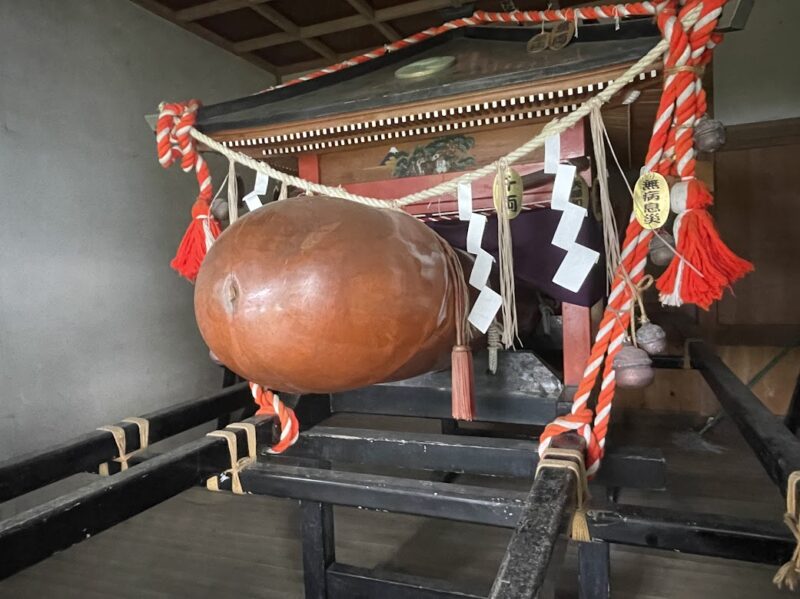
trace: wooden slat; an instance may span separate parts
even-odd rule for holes
[[[251,2],[251,9],[268,20],[288,34],[292,39],[300,42],[313,51],[318,53],[327,60],[334,60],[337,56],[335,52],[320,40],[312,39],[300,35],[300,28],[292,21],[274,9],[268,6],[258,6]]]
[[[346,0],[357,12],[369,20],[372,25],[383,35],[390,41],[396,41],[402,37],[397,30],[387,23],[379,22],[375,17],[375,10],[364,0]]]
[[[700,323],[721,330],[730,327],[782,327],[795,333],[800,322],[800,304],[795,300],[800,292],[800,281],[797,276],[798,241],[796,224],[800,209],[794,189],[797,153],[800,149],[797,121],[792,132],[791,120],[730,127],[733,149],[725,148],[715,158],[716,201],[713,211],[721,237],[738,254],[752,261],[756,267],[755,271],[733,285],[733,293],[728,293]],[[767,337],[762,341],[769,345],[779,345],[773,334],[772,338]]]
[[[392,20],[429,12],[452,6],[452,0],[418,0],[415,1],[374,11],[374,15],[370,18],[362,14],[358,14],[298,28],[297,34],[300,39],[307,39],[348,30],[377,23],[384,23]],[[266,35],[239,42],[235,46],[238,51],[251,51],[277,45],[285,42],[273,35]],[[296,67],[293,72],[304,70]]]
[[[445,8],[451,8],[461,3],[453,0],[415,0],[417,1],[407,2],[375,11],[375,15],[376,19],[382,22],[434,11]]]
[[[772,147],[780,145],[788,145],[800,143],[800,118],[790,118],[771,121],[750,123],[726,127],[726,143],[720,148],[719,152],[736,151],[741,150]]]
[[[253,50],[275,46],[291,42],[296,40],[297,36],[283,31],[262,36],[234,44],[236,51],[241,52],[249,52]]]
[[[178,20],[186,22],[199,20],[205,18],[229,12],[258,3],[268,1],[266,0],[212,0],[202,4],[181,10],[176,11],[176,16]]]
[[[155,0],[131,0],[136,4],[164,19],[169,21],[219,47],[257,66],[275,77],[276,82],[280,82],[280,74],[277,67],[268,61],[246,51],[239,51],[232,42],[196,23],[188,21],[181,21],[177,16],[176,12],[164,6]]]

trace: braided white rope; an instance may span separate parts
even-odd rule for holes
[[[613,96],[661,58],[663,54],[668,48],[668,42],[662,39],[658,44],[607,87],[592,98],[583,103],[579,108],[561,119],[555,119],[547,123],[539,134],[515,150],[495,161],[471,172],[421,191],[395,199],[380,199],[351,193],[342,188],[319,184],[280,171],[265,163],[238,152],[234,151],[194,128],[189,131],[192,137],[231,160],[254,170],[265,174],[284,183],[308,192],[335,197],[379,208],[399,209],[404,206],[432,199],[447,193],[454,193],[460,183],[471,182],[485,176],[495,173],[502,160],[509,165],[543,145],[546,138],[560,134],[573,126],[590,113],[594,106],[601,106],[609,101]]]

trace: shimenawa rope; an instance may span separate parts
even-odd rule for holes
[[[600,106],[606,103],[617,93],[657,61],[668,47],[668,42],[662,39],[656,46],[597,95],[583,103],[580,107],[561,119],[555,119],[547,123],[541,132],[527,142],[503,157],[480,168],[427,189],[392,200],[381,199],[350,193],[342,188],[319,184],[280,171],[265,163],[233,150],[192,127],[189,132],[194,139],[237,163],[267,175],[284,183],[305,191],[344,199],[380,208],[397,209],[456,191],[459,183],[471,182],[495,172],[502,160],[509,166],[543,145],[546,138],[560,134],[572,127],[591,112],[593,106]]]

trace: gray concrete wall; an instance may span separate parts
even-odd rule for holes
[[[130,415],[135,415],[212,390],[221,383],[220,371],[209,363],[206,349],[197,332],[192,309],[192,286],[169,269],[169,262],[186,227],[197,190],[196,180],[178,170],[163,171],[156,160],[154,137],[142,118],[162,101],[196,97],[208,103],[252,93],[271,84],[270,75],[124,0],[0,0],[0,305],[0,459],[51,444]],[[217,186],[225,169],[215,168]]]
[[[800,117],[800,67],[797,62],[800,51],[800,0],[756,0],[745,30],[728,34],[722,44],[715,51],[714,68],[714,100],[715,116],[727,125]]]

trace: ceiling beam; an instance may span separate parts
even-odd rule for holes
[[[364,0],[346,0],[358,13],[369,21],[371,25],[375,28],[390,41],[396,41],[402,37],[391,25],[378,21],[375,17],[375,10]]]
[[[234,43],[196,23],[182,21],[176,17],[177,13],[154,0],[131,0],[136,4],[162,18],[188,31],[260,68],[274,77],[277,83],[281,81],[280,69],[268,61],[255,55],[237,50]]]
[[[416,0],[374,11],[375,17],[378,21],[383,22],[429,12],[433,12],[441,9],[457,7],[462,5],[464,0]]]
[[[381,23],[396,19],[435,11],[443,8],[452,7],[457,0],[417,0],[410,2],[374,11],[372,20],[362,14],[358,14],[329,21],[298,28],[296,32],[297,42],[308,39],[372,24],[372,22]],[[276,37],[276,33],[242,41],[235,44],[235,48],[241,52],[248,52],[284,43],[285,39]]]
[[[320,40],[307,38],[301,36],[301,29],[292,21],[271,7],[260,5],[261,0],[250,0],[248,4],[252,10],[268,20],[281,29],[290,36],[291,40],[300,42],[313,51],[330,60],[336,59],[336,53],[329,47]]]
[[[231,12],[254,4],[253,0],[212,0],[199,5],[176,11],[175,14],[178,20],[183,21],[194,21],[224,13]],[[259,0],[259,3],[266,2],[270,0]]]

